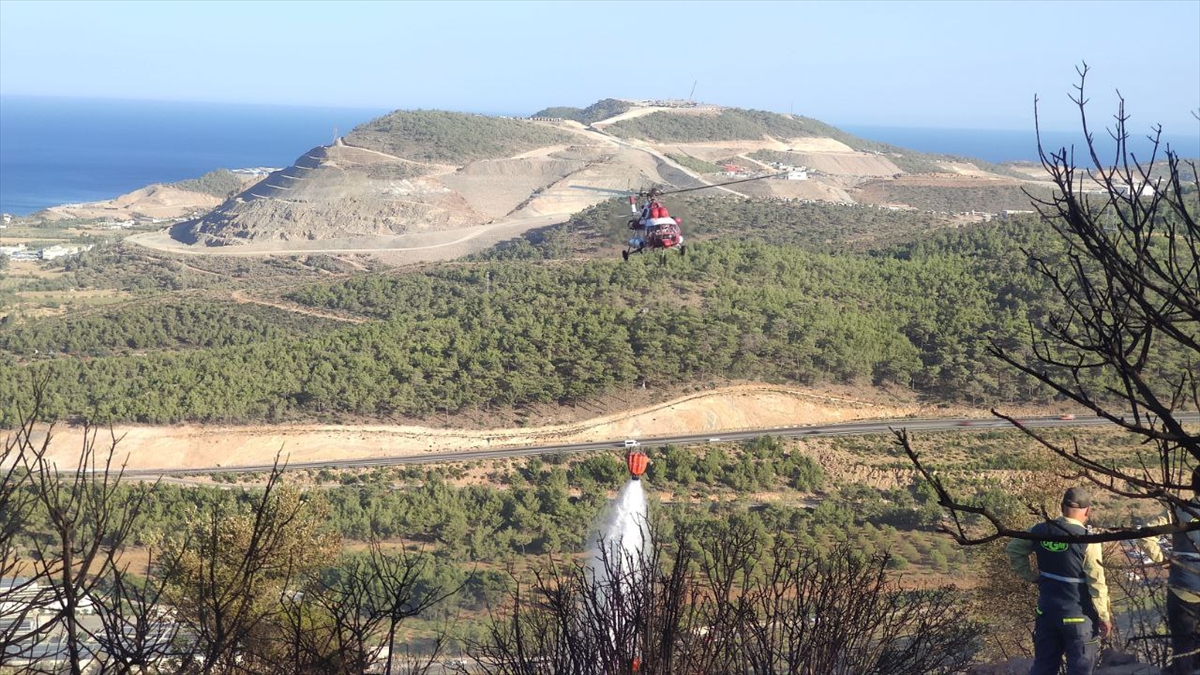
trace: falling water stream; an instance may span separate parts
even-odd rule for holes
[[[604,578],[611,572],[620,569],[623,577],[636,576],[645,560],[646,546],[649,535],[647,529],[647,506],[642,480],[631,479],[621,491],[603,518],[596,550],[591,557],[591,567],[598,581],[612,583],[612,579]],[[604,555],[610,561],[607,571],[603,563]],[[603,553],[599,549],[600,545],[604,547]],[[632,564],[636,569],[627,569]]]
[[[626,652],[620,643],[625,643],[625,647],[636,645],[636,639],[629,635],[630,626],[625,624],[632,609],[628,604],[637,594],[637,583],[641,579],[647,560],[649,537],[646,499],[642,480],[630,479],[601,517],[588,564],[590,572],[599,592],[598,600],[611,614],[612,623],[608,625],[609,638],[613,643],[614,653]],[[639,663],[637,657],[633,657],[635,673]]]

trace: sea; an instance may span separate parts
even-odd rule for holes
[[[314,147],[326,145],[358,125],[390,112],[384,109],[248,105],[205,103],[0,96],[0,212],[23,216],[50,206],[110,199],[148,185],[197,178],[215,169],[284,168]]]
[[[1038,135],[1034,129],[1020,130],[920,128],[883,126],[837,125],[839,129],[858,137],[925,153],[972,158],[994,163],[1019,162],[1039,162]],[[1063,149],[1074,151],[1076,165],[1081,166],[1088,162],[1082,131],[1043,130],[1041,134],[1042,146],[1050,153]],[[1167,145],[1183,158],[1200,158],[1200,134],[1192,135],[1162,133],[1160,155]],[[1149,159],[1154,144],[1148,139],[1151,129],[1136,129],[1130,126],[1127,147],[1133,156],[1143,161]],[[1094,143],[1102,160],[1112,159],[1116,149],[1114,141],[1105,129],[1097,127],[1092,129]]]
[[[249,105],[14,96],[0,96],[0,212],[23,216],[51,206],[109,199],[153,183],[167,183],[198,177],[215,169],[278,168],[288,166],[313,147],[328,144],[358,125],[390,112],[385,109]],[[1032,131],[944,129],[843,125],[841,129],[864,138],[922,152],[970,157],[992,162],[1037,161],[1037,146]],[[1200,157],[1200,137],[1174,136],[1167,138],[1182,156]],[[1068,147],[1081,141],[1074,133],[1048,132],[1043,137],[1048,147]],[[1139,154],[1146,147],[1144,143],[1132,146]]]

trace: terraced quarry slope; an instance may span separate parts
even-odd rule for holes
[[[314,242],[378,239],[380,248],[405,244],[380,239],[421,235],[420,245],[432,249],[429,237],[445,232],[446,241],[475,240],[481,228],[494,228],[508,236],[571,214],[617,195],[655,185],[691,187],[728,181],[718,173],[701,175],[677,162],[703,166],[733,163],[760,174],[774,171],[777,162],[808,168],[808,180],[766,180],[721,190],[725,195],[922,207],[901,202],[905,193],[924,198],[923,194],[882,189],[879,184],[912,174],[914,165],[957,176],[954,189],[1021,185],[1019,180],[976,171],[964,176],[961,169],[869,149],[869,144],[812,119],[717,107],[669,108],[632,104],[611,117],[588,124],[570,119],[544,118],[525,120],[433,111],[399,111],[360,126],[332,145],[309,150],[291,166],[275,173],[196,220],[174,228],[171,234],[179,242],[212,246],[239,244],[298,246],[310,249]]]
[[[420,129],[410,130],[417,138],[389,136],[386,132],[409,118],[398,112],[389,124],[386,118],[356,130],[331,146],[314,148],[289,167],[271,176],[176,232],[184,242],[217,245],[270,241],[294,242],[449,231],[486,224],[504,218],[570,214],[627,189],[668,181],[658,170],[660,160],[578,126],[571,128],[522,120],[468,119],[473,124],[503,122],[499,129],[459,134],[460,124],[439,136]],[[452,148],[468,160],[460,164],[445,163]],[[447,113],[438,118],[462,122],[459,116]],[[398,155],[402,151],[419,160]]]

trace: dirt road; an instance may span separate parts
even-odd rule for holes
[[[131,469],[156,469],[268,465],[280,451],[292,462],[307,462],[409,456],[432,452],[465,451],[626,438],[640,438],[688,433],[717,434],[742,429],[910,416],[918,413],[916,406],[888,406],[815,392],[769,385],[741,385],[686,395],[655,405],[568,424],[474,431],[380,424],[343,425],[319,424],[231,426],[204,425],[116,427],[117,457]],[[75,465],[79,450],[79,430],[61,426],[53,431],[50,454],[60,466]]]

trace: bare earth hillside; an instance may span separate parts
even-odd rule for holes
[[[439,183],[436,176],[455,170],[451,167],[419,164],[371,150],[338,144],[312,149],[288,168],[272,173],[267,178],[188,227],[188,233],[195,242],[220,245],[254,240],[320,240],[345,237],[396,234],[415,231],[449,229],[477,223],[481,218],[459,194]]]
[[[140,236],[134,240],[157,247],[232,253],[231,245],[247,253],[359,249],[402,252],[406,262],[446,258],[450,249],[457,255],[478,251],[502,236],[516,236],[531,227],[565,220],[572,214],[601,201],[651,186],[692,187],[729,181],[732,177],[697,173],[671,158],[689,158],[708,163],[732,162],[760,174],[775,171],[774,158],[808,170],[807,180],[746,183],[720,192],[750,196],[922,208],[928,195],[885,189],[889,181],[916,179],[885,154],[853,150],[844,141],[817,135],[783,138],[763,133],[759,137],[717,141],[659,143],[636,137],[618,137],[607,130],[625,121],[652,120],[669,126],[672,119],[716,119],[723,109],[717,107],[667,108],[634,104],[627,112],[587,125],[568,120],[520,120],[453,113],[397,112],[362,126],[330,146],[313,148],[289,167],[275,173],[198,219],[173,228],[169,237]],[[964,162],[939,166],[957,191],[994,187],[999,177]],[[756,112],[757,119],[784,131],[813,128],[801,118]],[[1011,178],[1002,178],[1006,185],[1020,184]],[[427,259],[417,250],[431,251]]]
[[[116,220],[139,219],[176,219],[210,211],[222,204],[223,200],[213,195],[162,185],[151,185],[120,196],[115,199],[88,203],[62,205],[48,208],[37,214],[49,221],[102,219]]]

